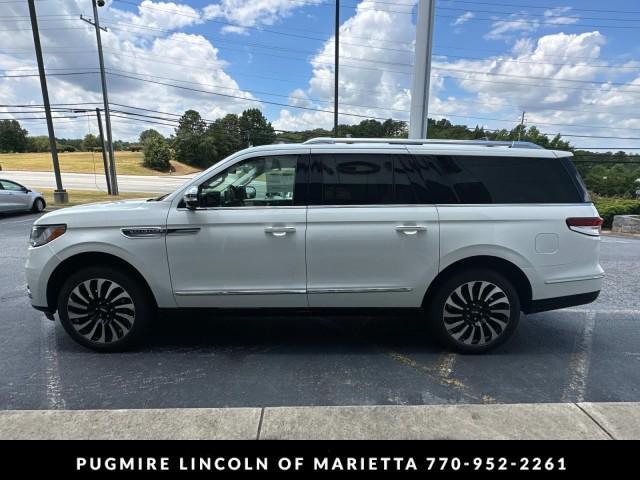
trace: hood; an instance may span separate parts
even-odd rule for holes
[[[36,221],[34,225],[59,224],[66,224],[68,228],[113,227],[163,225],[166,221],[166,215],[171,202],[159,201],[135,200],[124,200],[122,201],[106,202],[80,205],[64,208],[45,214]]]

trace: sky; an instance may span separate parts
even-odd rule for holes
[[[168,2],[149,0],[109,0],[99,10],[100,22],[108,31],[102,33],[114,138],[133,141],[145,127],[171,134],[176,118],[187,109],[196,109],[208,121],[252,107],[260,108],[277,130],[299,130],[333,127],[334,0],[191,0]],[[640,148],[640,2],[633,0],[542,0],[436,0],[429,116],[473,127],[480,125],[490,129],[514,128],[525,111],[525,122],[550,135],[560,133],[575,146],[601,151]],[[366,118],[408,120],[411,94],[417,0],[340,1],[340,123],[358,123]],[[79,17],[92,18],[91,0],[36,0],[36,5],[51,103],[68,108],[96,109],[102,102],[95,31]],[[15,106],[43,104],[26,1],[0,0],[0,106],[0,119],[18,118],[30,134],[47,134],[41,110]],[[95,114],[58,111],[54,123],[57,138],[75,138],[98,132]]]

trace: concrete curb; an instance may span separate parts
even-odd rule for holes
[[[0,412],[0,439],[640,439],[640,403],[579,403],[455,405],[387,406],[219,408],[120,410],[16,410]]]

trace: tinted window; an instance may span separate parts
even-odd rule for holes
[[[428,156],[396,155],[394,163],[395,203],[402,204],[420,204],[453,203],[457,201],[453,189],[443,183],[435,157]]]
[[[579,203],[585,201],[585,196],[561,159],[548,158],[498,157],[468,156],[439,156],[431,159],[434,167],[440,174],[442,179],[453,191],[459,203],[476,204],[499,203]]]
[[[393,160],[391,155],[361,154],[320,154],[312,156],[311,168],[310,193],[313,203],[328,205],[354,205],[387,204],[393,203]]]

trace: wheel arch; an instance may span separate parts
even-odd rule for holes
[[[57,311],[57,299],[65,279],[74,272],[82,268],[89,267],[102,266],[118,269],[136,279],[146,292],[153,304],[157,309],[157,300],[147,281],[144,277],[136,268],[126,261],[119,257],[111,254],[100,252],[84,252],[72,256],[66,259],[56,267],[49,278],[47,285],[47,304],[51,312]]]
[[[422,306],[428,305],[438,288],[451,276],[460,272],[474,268],[481,268],[495,271],[505,276],[514,286],[518,294],[521,305],[521,310],[526,313],[530,309],[532,298],[532,287],[528,278],[521,268],[509,261],[499,257],[484,255],[478,255],[459,260],[449,265],[441,271],[431,283],[428,288],[423,299]]]

